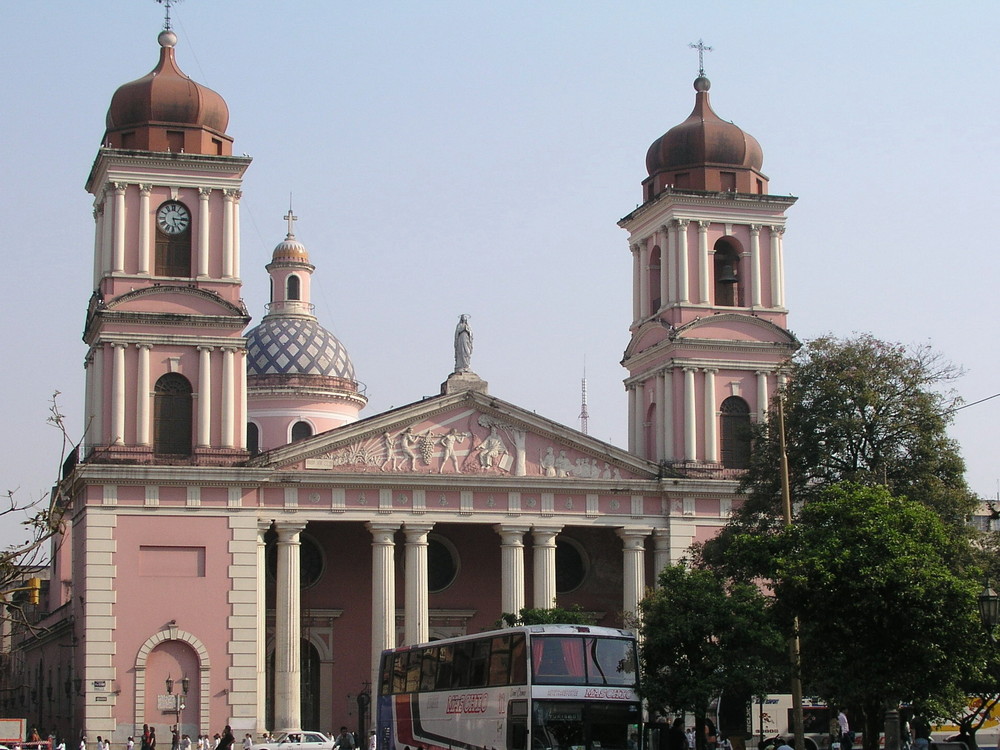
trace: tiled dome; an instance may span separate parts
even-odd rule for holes
[[[330,376],[355,381],[354,367],[345,348],[337,338],[314,320],[299,318],[275,318],[264,321],[248,333],[248,376],[273,374]]]

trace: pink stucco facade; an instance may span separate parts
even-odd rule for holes
[[[239,240],[240,183],[251,160],[216,150],[219,108],[176,124],[194,147],[183,152],[132,150],[132,127],[150,144],[171,143],[170,124],[147,119],[125,86],[115,97],[115,127],[98,153],[88,184],[95,205],[94,290],[86,315],[86,411],[91,427],[64,484],[68,500],[65,529],[53,545],[51,581],[40,610],[41,634],[23,636],[18,649],[25,676],[54,691],[54,702],[25,707],[34,722],[67,737],[103,735],[118,745],[150,723],[164,741],[176,720],[192,736],[231,725],[238,735],[285,728],[366,728],[357,697],[368,691],[380,648],[487,629],[505,612],[526,606],[581,605],[605,625],[624,626],[661,568],[682,558],[690,545],[716,534],[734,507],[743,437],[730,429],[760,418],[796,341],[786,328],[782,234],[792,198],[680,188],[668,181],[691,165],[671,162],[669,132],[643,188],[645,203],[622,220],[632,253],[634,307],[624,359],[630,430],[628,450],[612,446],[505,401],[464,363],[442,367],[441,395],[375,415],[363,415],[364,389],[342,344],[316,320],[310,300],[313,267],[288,214],[288,233],[269,259],[244,257]],[[251,330],[241,298],[241,275],[266,271],[273,282],[267,317]],[[756,151],[745,164],[704,167],[704,180],[765,185]],[[164,686],[189,684],[179,716]],[[174,37],[161,35],[162,54],[172,62]]]

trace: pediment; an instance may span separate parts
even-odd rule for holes
[[[744,342],[789,344],[797,344],[795,337],[788,331],[762,318],[756,316],[736,313],[724,313],[696,319],[676,329],[673,338],[680,339],[720,340],[730,342]]]
[[[381,475],[424,475],[438,477],[453,475],[473,478],[534,477],[538,479],[613,481],[657,478],[657,466],[608,444],[485,394],[470,391],[428,399],[267,452],[252,460],[253,465],[278,469]]]
[[[165,313],[185,315],[235,316],[244,316],[246,311],[210,291],[190,287],[173,285],[154,285],[125,293],[108,301],[104,307],[105,310],[123,313]]]

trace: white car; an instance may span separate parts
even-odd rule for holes
[[[251,750],[333,750],[334,740],[322,733],[313,731],[304,731],[295,733],[278,733],[271,742],[255,743],[251,746]]]

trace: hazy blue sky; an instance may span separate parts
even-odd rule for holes
[[[452,334],[459,314],[468,312],[475,334],[474,366],[496,396],[575,427],[580,407],[580,379],[586,357],[592,435],[623,446],[627,430],[621,359],[631,317],[631,256],[617,221],[640,202],[646,147],[691,111],[698,56],[687,44],[705,38],[713,107],[759,139],[772,193],[797,195],[785,237],[790,325],[799,338],[867,331],[888,340],[931,344],[968,371],[956,389],[969,402],[998,393],[997,300],[998,252],[986,238],[997,217],[999,157],[1000,2],[448,2],[184,0],[173,11],[179,65],[188,75],[222,93],[230,108],[234,152],[252,155],[242,200],[244,297],[257,322],[267,299],[266,261],[284,233],[290,191],[299,220],[296,230],[317,267],[313,289],[319,320],[345,343],[370,397],[366,416],[435,394],[452,367]],[[103,134],[106,109],[117,86],[146,74],[156,64],[163,9],[151,0],[1,2],[2,192],[4,334],[2,482],[25,499],[42,494],[57,472],[59,435],[45,424],[48,396],[57,389],[72,434],[82,431],[83,331],[93,248],[92,198],[82,189]],[[952,434],[961,442],[973,490],[993,497],[1000,472],[995,466],[1000,398],[960,412]]]

